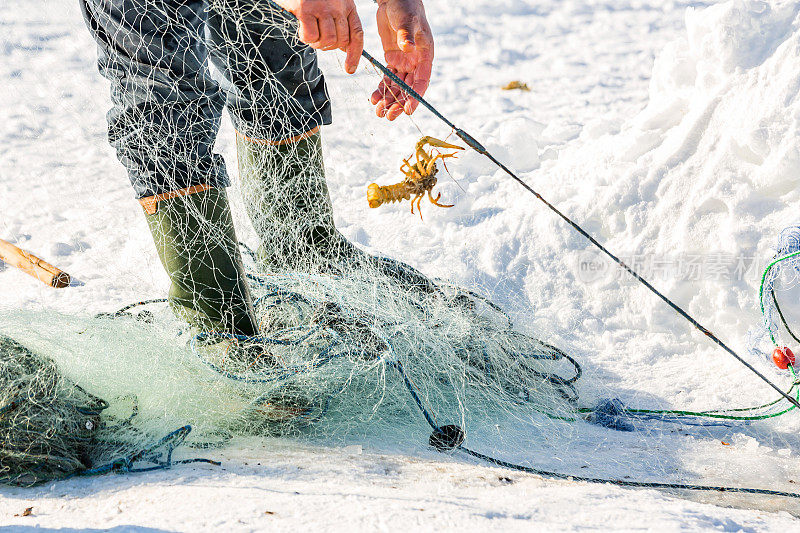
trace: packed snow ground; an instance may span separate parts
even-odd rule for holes
[[[800,24],[798,3],[744,2],[474,0],[467,2],[427,1],[437,41],[437,64],[429,98],[459,125],[474,134],[551,201],[656,280],[657,284],[783,387],[789,383],[756,352],[758,277],[782,228],[796,222],[800,187]],[[364,199],[366,184],[396,182],[399,163],[422,133],[442,137],[450,133],[424,112],[391,125],[372,117],[367,99],[377,76],[366,67],[355,77],[344,76],[339,57],[332,53],[323,59],[334,101],[336,123],[324,132],[329,179],[340,229],[357,244],[404,260],[428,273],[481,289],[554,344],[572,348],[588,371],[583,391],[589,399],[616,396],[632,405],[697,409],[753,405],[772,398],[771,392],[637,285],[618,275],[577,235],[476,154],[466,154],[449,167],[460,184],[440,179],[443,198],[457,205],[447,211],[424,205],[425,222],[409,214],[405,205],[369,210]],[[185,466],[153,474],[73,480],[32,489],[0,489],[0,526],[136,530],[375,529],[644,529],[783,530],[797,528],[798,503],[778,498],[662,493],[548,480],[486,467],[424,449],[425,435],[411,435],[412,445],[335,448],[307,446],[293,441],[249,439],[208,455],[224,461],[223,467]],[[51,0],[6,0],[0,7],[0,78],[4,87],[0,118],[0,236],[53,261],[85,284],[56,292],[11,269],[0,272],[0,305],[7,309],[47,310],[86,315],[163,294],[167,285],[139,208],[105,138],[106,82],[95,73],[94,48],[74,3]],[[574,431],[597,450],[554,465],[549,457],[526,456],[529,463],[585,475],[681,480],[792,490],[800,478],[800,421],[792,414],[776,422],[726,432],[628,435],[583,426]],[[233,163],[232,131],[227,123],[217,148]],[[498,90],[513,78],[528,82],[529,93]],[[253,243],[252,232],[238,204],[238,232]],[[360,2],[363,19],[372,25],[372,3]],[[378,48],[370,25],[368,49]],[[33,516],[13,516],[33,505]]]

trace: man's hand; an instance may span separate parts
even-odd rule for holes
[[[385,54],[385,58],[389,69],[422,96],[430,84],[434,51],[433,35],[427,21],[422,0],[380,0],[377,15],[378,28]],[[420,102],[411,98],[395,83],[385,76],[371,98],[372,105],[376,105],[376,112],[379,117],[385,117],[392,122],[404,112],[411,116]]]
[[[299,34],[300,40],[313,48],[321,50],[329,50],[340,49],[346,53],[345,68],[347,72],[351,74],[355,73],[363,50],[364,42],[363,30],[353,0],[275,0],[280,6],[289,11],[298,19],[300,27]]]

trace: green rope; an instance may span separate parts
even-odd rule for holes
[[[737,413],[754,412],[774,406],[783,400],[783,398],[779,398],[775,400],[755,407],[710,410],[704,411],[674,410],[639,409],[633,408],[625,408],[626,412],[644,414],[684,416],[692,416],[700,418],[706,418],[728,420],[747,421],[764,420],[778,417],[795,409],[794,404],[776,413],[741,415],[734,415],[725,413]],[[796,397],[800,402],[800,382],[793,366],[789,365],[794,381],[787,394],[791,394],[793,390],[797,389]],[[577,411],[582,414],[587,414],[593,412],[595,408],[579,408]]]
[[[790,327],[779,305],[775,293],[773,286],[770,290],[770,294],[773,302],[777,311],[782,324],[794,341],[800,343],[800,338],[797,337]]]

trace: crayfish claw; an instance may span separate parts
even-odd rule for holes
[[[446,142],[430,136],[424,136],[417,144],[417,149],[421,149],[425,144],[432,146],[442,148],[451,149],[464,150],[464,148],[460,146],[452,144]]]

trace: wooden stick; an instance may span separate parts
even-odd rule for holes
[[[49,285],[55,288],[64,288],[69,286],[72,278],[66,273],[54,266],[26,251],[21,249],[10,243],[4,240],[0,239],[0,258],[3,262],[15,267]]]

